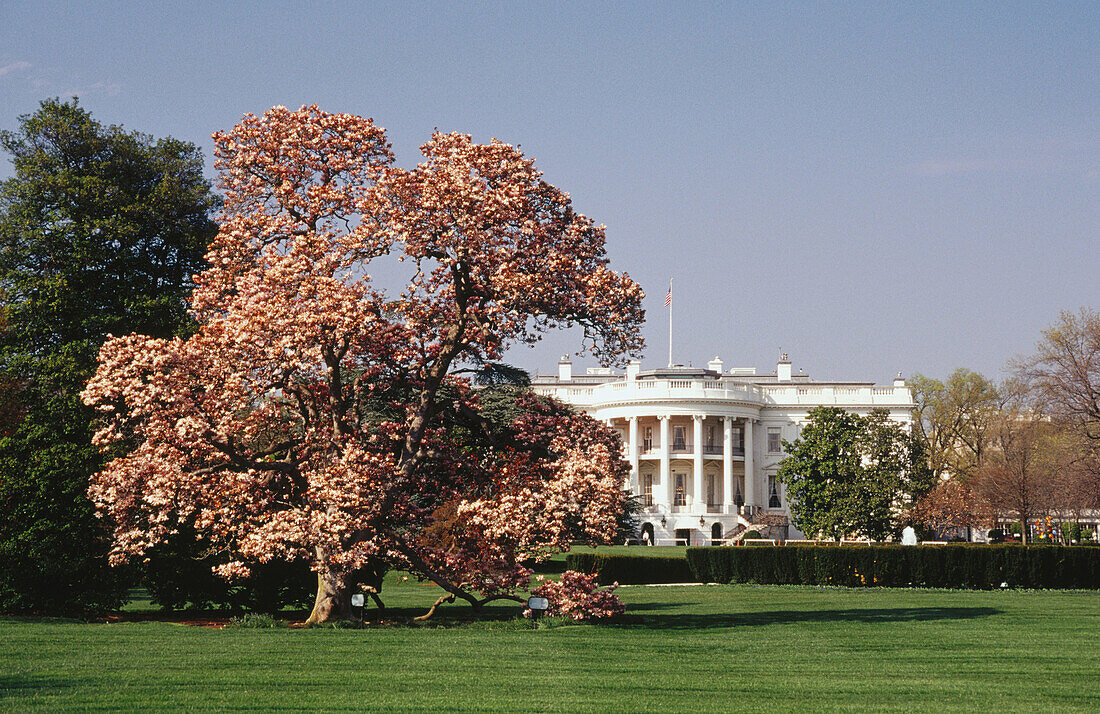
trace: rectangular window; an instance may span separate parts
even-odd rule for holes
[[[767,432],[768,442],[768,449],[769,453],[780,453],[782,449],[781,442],[781,430],[777,427],[770,427]]]
[[[686,506],[686,474],[682,473],[676,473],[674,477],[675,480],[674,506]]]
[[[686,451],[686,432],[685,427],[681,426],[674,427],[674,432],[672,450],[680,452]]]
[[[643,506],[653,506],[653,474],[642,474]]]
[[[713,448],[715,445],[715,427],[709,425],[707,435],[707,446]]]
[[[731,431],[732,439],[732,449],[735,454],[744,454],[744,433],[742,427],[732,427]]]
[[[778,485],[775,476],[769,476],[769,508],[781,508],[781,502],[778,490]]]

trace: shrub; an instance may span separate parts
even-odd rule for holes
[[[751,539],[760,539],[763,537],[759,531],[752,529],[754,530],[748,530],[743,536],[742,540]]]
[[[607,619],[623,613],[625,608],[613,591],[619,586],[616,582],[603,589],[597,589],[597,575],[565,570],[560,581],[543,580],[543,584],[531,590],[531,595],[548,598],[549,604],[548,615],[566,617],[576,621],[584,621],[594,619]],[[530,616],[531,610],[525,610],[525,616]]]
[[[831,585],[858,587],[880,586],[901,587],[905,586],[980,589],[995,588],[1006,582],[1010,587],[1100,589],[1100,547],[1034,546],[962,544],[947,546],[807,546],[772,548],[688,548],[687,561],[696,579],[704,582],[737,583]]]
[[[599,584],[608,585],[612,583],[627,584],[646,584],[696,582],[686,558],[677,556],[651,556],[605,555],[593,553],[569,553],[566,559],[566,569],[597,575]]]
[[[1003,543],[1005,539],[1005,534],[1003,530],[999,528],[995,528],[988,531],[987,538],[990,543],[996,544]]]
[[[261,612],[275,612],[286,606],[303,606],[310,603],[316,592],[316,577],[305,560],[289,563],[282,561],[251,564],[252,576],[236,581],[228,581],[214,574],[212,569],[217,561],[212,558],[188,557],[186,553],[155,551],[143,568],[143,582],[149,590],[153,603],[170,610],[212,608]]]

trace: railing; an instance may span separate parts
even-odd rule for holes
[[[669,399],[673,400],[696,399],[740,401],[758,404],[793,405],[825,405],[912,406],[912,399],[908,388],[887,386],[815,386],[794,384],[766,385],[741,384],[700,379],[660,379],[621,381],[592,386],[546,385],[534,385],[533,389],[540,394],[553,396],[564,401],[593,405],[606,401]]]
[[[839,544],[830,540],[821,541],[804,539],[789,539],[785,540],[769,538],[746,539],[728,538],[718,539],[710,538],[696,530],[691,538],[657,538],[652,545],[659,546],[690,545],[692,541],[711,545],[730,546],[742,546],[750,544],[768,545],[778,547],[790,545],[804,545],[811,544],[823,546],[834,546],[846,544],[873,545],[881,545],[892,544],[887,541],[872,542],[868,541],[843,541]],[[923,545],[948,545],[947,541],[923,541],[912,547],[919,547]]]
[[[660,447],[653,445],[647,448],[643,444],[639,450],[638,454],[642,457],[651,457],[660,455]],[[687,444],[682,447],[674,445],[670,450],[670,454],[674,454],[681,455],[694,453],[691,445]],[[723,455],[723,447],[719,446],[705,446],[702,451],[706,455]],[[739,447],[734,447],[731,451],[731,455],[735,457],[743,457],[745,454],[744,449]],[[627,446],[624,444],[624,453],[626,453]]]

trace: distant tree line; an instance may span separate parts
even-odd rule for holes
[[[1063,312],[1055,324],[1043,331],[1034,353],[1011,361],[1009,378],[1000,384],[965,369],[956,370],[945,382],[917,375],[912,382],[917,403],[914,428],[929,450],[929,463],[938,476],[936,488],[912,510],[910,516],[940,535],[961,528],[984,526],[1016,527],[1025,542],[1034,531],[1054,540],[1079,539],[1081,520],[1100,509],[1100,315],[1088,307],[1075,312]]]
[[[1043,332],[1034,354],[1010,362],[1011,376],[1000,385],[980,374],[960,367],[944,381],[917,374],[909,382],[916,404],[912,427],[907,434],[879,413],[865,418],[833,408],[813,409],[799,439],[785,445],[789,458],[780,466],[779,477],[786,482],[794,520],[809,536],[835,538],[860,536],[878,540],[897,534],[906,524],[921,527],[930,539],[961,537],[976,527],[1016,532],[1024,542],[1034,535],[1060,542],[1079,540],[1090,532],[1080,524],[1100,511],[1100,314],[1086,307],[1078,312],[1063,312],[1055,324]]]

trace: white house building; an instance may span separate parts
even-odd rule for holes
[[[574,374],[568,357],[561,358],[557,375],[535,377],[532,389],[577,407],[619,430],[631,468],[629,489],[643,500],[642,529],[655,544],[704,543],[735,538],[751,528],[778,539],[803,537],[790,523],[784,489],[775,479],[782,452],[782,441],[796,439],[809,411],[818,406],[837,406],[865,416],[874,408],[886,409],[893,420],[909,425],[912,421],[913,397],[900,374],[889,387],[866,382],[819,382],[802,373],[792,374],[791,363],[783,354],[774,374],[756,374],[755,368],[735,368],[724,371],[722,361],[716,357],[704,369],[679,366],[642,371],[640,362],[629,363],[624,374],[605,368],[588,368],[585,374]]]

